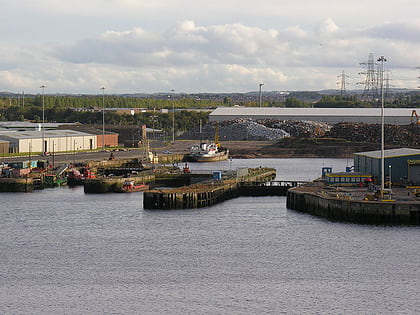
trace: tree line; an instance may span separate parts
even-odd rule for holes
[[[175,109],[175,127],[176,131],[189,129],[201,121],[206,122],[208,119],[208,111],[193,111],[188,109],[213,109],[219,106],[230,106],[234,105],[249,106],[257,106],[255,100],[244,100],[236,101],[226,97],[220,100],[211,97],[203,98],[178,96],[150,98],[142,98],[118,96],[102,96],[98,95],[92,96],[65,96],[37,95],[24,98],[12,98],[4,97],[0,98],[0,120],[7,121],[26,121],[41,122],[44,108],[45,122],[79,122],[85,124],[102,124],[102,108],[144,108],[147,112],[132,115],[122,114],[109,110],[105,111],[106,124],[115,125],[128,124],[154,126],[159,129],[168,130],[172,129],[172,113],[161,113],[161,109]],[[320,108],[355,107],[379,107],[379,100],[367,102],[356,95],[324,95],[317,101],[306,101],[290,96],[281,101],[271,99],[262,102],[262,107],[316,107]],[[402,93],[386,99],[386,107],[411,107],[416,108],[420,107],[420,93]]]

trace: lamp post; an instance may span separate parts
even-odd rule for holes
[[[259,85],[259,107],[263,106],[262,105],[262,86],[265,84],[261,82]]]
[[[387,166],[389,167],[389,192],[391,195],[392,191],[392,165]]]
[[[53,140],[52,155],[53,165],[52,163],[53,170],[55,167],[55,141]]]
[[[42,136],[42,155],[45,155],[46,151],[45,144],[45,135],[44,131],[45,127],[44,128],[45,118],[45,112],[44,95],[45,85],[41,85],[40,87],[42,90],[42,124],[41,128]]]
[[[75,162],[76,150],[76,143],[77,143],[75,139],[73,139],[73,167],[75,166]]]
[[[155,122],[157,122],[158,117],[157,115],[153,115],[149,117],[152,119],[152,141],[153,141],[157,140],[155,138]]]
[[[172,144],[176,143],[175,142],[175,114],[174,103],[174,99],[172,99]],[[172,94],[174,93],[174,89],[171,89]]]
[[[384,196],[384,172],[385,168],[384,163],[384,83],[384,62],[388,61],[382,55],[377,61],[381,62],[380,82],[381,92],[381,193],[380,195],[382,200]]]
[[[105,108],[104,95],[105,87],[101,87],[100,89],[102,90],[102,103],[103,107],[102,112],[102,145],[102,149],[105,150]]]

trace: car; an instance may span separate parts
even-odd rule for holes
[[[163,154],[171,154],[171,151],[167,150],[165,150],[164,149]]]

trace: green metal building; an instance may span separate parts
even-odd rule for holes
[[[393,183],[408,183],[409,179],[409,161],[416,160],[420,160],[420,149],[404,148],[400,148],[396,149],[392,149],[384,150],[384,174],[385,180],[388,180],[391,173],[391,179]],[[354,171],[372,175],[373,179],[378,184],[381,180],[381,150],[374,151],[355,153],[354,156]]]

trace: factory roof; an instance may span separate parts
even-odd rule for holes
[[[42,138],[42,131],[21,131],[9,132],[11,131],[4,132],[0,131],[0,139],[27,139]],[[93,136],[90,134],[73,130],[44,130],[44,138],[68,137]]]
[[[38,129],[41,127],[42,123],[37,123],[26,121],[1,121],[0,123],[0,127],[7,128],[23,128]],[[58,126],[69,125],[76,125],[80,123],[44,123],[44,127],[47,128],[57,128]]]
[[[117,133],[105,130],[106,131],[102,130],[86,125],[76,125],[72,126],[61,126],[56,130],[68,130],[77,131],[89,134],[98,135],[102,135],[104,132],[105,134],[106,135],[116,135]]]
[[[406,148],[398,148],[396,149],[390,149],[384,150],[384,156],[385,158],[389,158],[405,156],[420,155],[420,150],[418,149]],[[379,151],[371,151],[354,153],[354,155],[359,155],[377,159],[381,158],[381,150],[377,150]]]
[[[269,107],[219,107],[209,114],[212,116],[222,115],[251,116],[326,116],[381,116],[381,108],[291,108]],[[412,108],[384,108],[384,116],[395,116],[410,117],[413,110],[420,112],[420,109]]]

